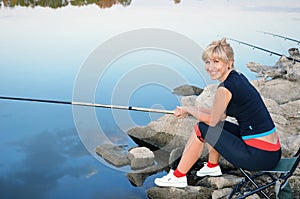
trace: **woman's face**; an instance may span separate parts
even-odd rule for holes
[[[206,70],[210,76],[212,80],[218,80],[222,82],[226,79],[229,70],[228,69],[228,65],[219,59],[215,58],[208,58],[205,62],[205,66]]]

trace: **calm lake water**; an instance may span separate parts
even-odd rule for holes
[[[106,1],[92,2],[72,1],[72,5],[64,1],[49,5],[42,1],[36,6],[13,5],[13,1],[1,1],[0,16],[0,96],[8,96],[69,101],[83,101],[107,104],[126,105],[150,108],[173,109],[180,104],[180,97],[172,95],[172,89],[183,84],[190,84],[202,87],[213,82],[206,77],[200,57],[201,50],[211,42],[224,36],[250,43],[285,55],[290,47],[299,47],[297,43],[264,34],[258,31],[269,32],[300,40],[300,5],[298,0],[278,1],[257,0],[247,1],[202,1],[198,0],[178,1],[138,0],[140,1],[120,1],[116,4]],[[77,108],[66,105],[0,100],[0,198],[29,198],[33,199],[72,198],[147,198],[145,191],[154,186],[153,179],[165,173],[161,173],[148,177],[142,187],[133,187],[125,175],[131,168],[117,168],[105,162],[94,153],[95,146],[106,142],[131,146],[136,146],[126,135],[126,130],[135,126],[145,125],[163,115],[109,109]],[[235,53],[235,66],[250,79],[256,79],[255,74],[249,71],[246,66],[248,62],[253,61],[272,66],[279,58],[231,41]]]

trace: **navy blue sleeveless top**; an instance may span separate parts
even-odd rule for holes
[[[243,74],[239,73],[233,69],[224,82],[220,83],[218,87],[224,87],[230,91],[232,95],[232,97],[228,105],[225,113],[229,116],[236,118],[238,123],[241,130],[241,135],[244,140],[261,137],[272,133],[276,131],[275,126],[265,105],[259,93]]]

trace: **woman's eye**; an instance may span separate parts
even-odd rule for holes
[[[219,60],[214,60],[214,63],[219,63]]]

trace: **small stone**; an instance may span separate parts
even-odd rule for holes
[[[134,169],[140,169],[145,168],[154,164],[154,157],[155,157],[153,152],[149,149],[145,147],[138,147],[131,149],[128,154],[128,158],[130,159],[131,163],[131,168]]]

